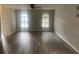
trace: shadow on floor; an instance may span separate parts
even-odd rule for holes
[[[3,50],[2,42],[0,40],[0,54],[3,54],[4,53]]]

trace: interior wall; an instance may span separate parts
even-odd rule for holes
[[[78,52],[79,52],[79,18],[76,17],[76,5],[58,5],[56,6],[55,19],[55,32],[63,39],[70,45]]]
[[[1,39],[1,4],[0,6],[0,41]]]
[[[27,13],[28,17],[29,23],[28,22],[29,26],[28,31],[54,31],[54,10],[37,10],[33,9],[35,10],[16,10],[16,14],[17,22],[17,31],[21,31],[21,19],[20,15],[21,17],[21,12]],[[41,24],[42,19],[42,15],[45,13],[47,13],[49,16],[49,23],[50,25],[48,29],[46,29],[42,28],[42,22]],[[25,31],[27,31],[26,27],[24,30]]]
[[[16,32],[16,28],[15,15],[15,11],[13,9],[9,8],[8,8],[3,5],[1,8],[2,8],[2,12],[1,17],[2,15],[1,21],[1,25],[2,31],[4,36],[7,37],[7,36],[12,34],[12,33]]]

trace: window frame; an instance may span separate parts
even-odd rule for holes
[[[27,14],[23,14],[22,12],[21,17],[21,27],[27,27],[28,29],[28,15]],[[22,21],[22,19],[23,19],[23,20]],[[26,19],[27,19],[27,20],[26,21]]]
[[[49,14],[45,13],[42,15],[42,28],[49,28]],[[46,19],[47,19],[47,20],[46,21]]]

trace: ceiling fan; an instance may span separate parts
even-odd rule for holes
[[[34,5],[36,4],[30,4],[31,9],[40,9],[42,7],[38,6]]]

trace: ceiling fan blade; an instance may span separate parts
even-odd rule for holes
[[[33,10],[35,8],[35,4],[30,4],[30,6]]]
[[[42,7],[39,6],[35,6],[35,4],[30,4],[30,7],[33,9],[38,9]]]

